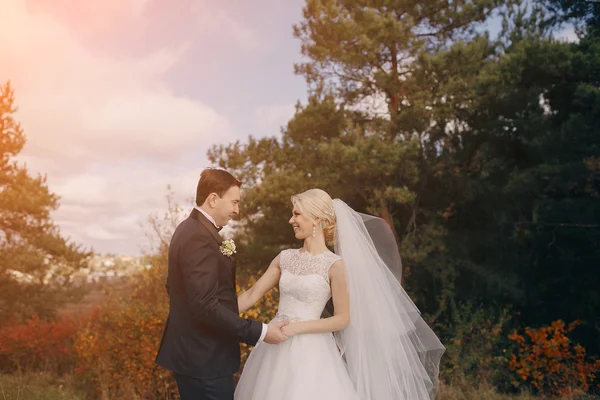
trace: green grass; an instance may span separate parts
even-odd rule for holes
[[[0,375],[0,400],[85,400],[86,396],[76,388],[76,384],[73,378],[69,376],[61,378],[45,373],[28,373],[21,375]]]

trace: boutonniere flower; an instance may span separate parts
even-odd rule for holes
[[[220,246],[219,248],[222,254],[228,257],[230,257],[234,254],[236,253],[236,246],[234,240],[230,239],[228,240],[224,240]]]

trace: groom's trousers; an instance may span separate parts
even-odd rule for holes
[[[234,400],[234,382],[232,376],[215,378],[194,378],[178,374],[174,374],[178,387],[181,400]]]

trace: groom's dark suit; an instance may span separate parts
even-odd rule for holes
[[[239,318],[235,280],[235,261],[221,253],[219,249],[222,239],[214,225],[200,212],[194,209],[189,217],[176,228],[169,247],[167,289],[170,302],[170,310],[156,360],[158,364],[174,372],[183,399],[203,399],[228,400],[233,398],[233,383],[232,376],[240,367],[240,341],[254,346],[261,339],[262,323]]]

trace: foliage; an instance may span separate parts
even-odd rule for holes
[[[78,333],[75,349],[77,356],[77,364],[76,373],[89,383],[92,394],[109,398],[140,398],[149,394],[166,398],[174,391],[174,381],[167,372],[156,367],[154,361],[165,322],[165,308],[156,307],[160,304],[150,304],[138,302],[121,303],[112,301],[95,313],[89,325]]]
[[[88,385],[90,396],[106,398],[152,398],[169,399],[176,398],[176,384],[170,372],[156,365],[155,360],[168,312],[168,298],[165,288],[167,265],[168,237],[178,222],[179,214],[181,210],[173,201],[172,192],[167,193],[167,210],[162,218],[156,215],[150,215],[147,228],[152,239],[150,251],[154,252],[146,256],[147,267],[119,284],[108,287],[109,301],[97,308],[87,326],[78,332],[75,348],[77,355],[77,365],[76,372]]]
[[[512,4],[487,1],[468,1],[458,8],[452,2],[440,1],[430,4],[323,1],[306,2],[303,21],[295,27],[295,34],[301,41],[307,61],[296,66],[296,72],[305,77],[310,90],[308,104],[297,106],[296,114],[285,127],[281,138],[248,139],[247,143],[215,147],[208,153],[213,162],[232,171],[246,182],[244,197],[247,207],[242,216],[243,236],[248,238],[248,246],[265,257],[251,264],[258,269],[280,248],[296,244],[286,224],[291,194],[313,187],[325,188],[333,197],[340,197],[357,210],[379,215],[387,221],[398,238],[404,262],[404,284],[431,322],[443,312],[448,299],[454,296],[459,275],[476,273],[478,279],[486,281],[476,287],[493,287],[502,275],[491,271],[493,266],[461,260],[469,250],[462,245],[450,254],[449,247],[454,245],[447,220],[455,213],[454,206],[465,193],[464,175],[472,169],[467,162],[452,159],[460,151],[464,111],[477,101],[477,80],[481,71],[494,65],[502,49],[501,43],[476,32],[491,14]]]
[[[26,139],[20,124],[13,118],[16,111],[13,89],[8,82],[0,87],[0,325],[6,324],[10,318],[23,321],[36,314],[43,319],[54,318],[60,305],[80,299],[85,291],[73,282],[73,274],[85,265],[90,254],[61,236],[58,228],[51,219],[50,213],[58,207],[58,197],[49,191],[45,176],[31,176],[26,167],[13,160],[25,146]]]
[[[403,261],[403,284],[430,324],[449,320],[450,303],[506,304],[521,312],[519,321],[532,327],[560,318],[598,321],[600,273],[594,266],[600,264],[600,230],[597,167],[600,92],[596,71],[600,70],[600,41],[592,31],[577,43],[563,43],[552,40],[553,26],[546,25],[544,11],[524,3],[467,2],[455,9],[452,2],[434,2],[431,9],[421,4],[408,6],[403,2],[308,1],[302,21],[294,28],[306,60],[295,69],[306,78],[310,94],[307,104],[297,104],[296,113],[283,129],[281,135],[215,147],[208,153],[213,163],[230,170],[245,182],[239,236],[251,254],[244,267],[260,270],[284,247],[298,246],[287,225],[291,194],[317,186],[346,201],[354,209],[383,217],[396,234]],[[594,354],[600,351],[597,329],[590,323],[577,333]],[[481,26],[493,12],[500,15],[503,30],[495,38]]]
[[[539,0],[550,12],[550,16],[546,22],[550,24],[557,24],[561,25],[566,22],[573,23],[581,30],[587,30],[592,33],[598,34],[600,27],[600,5],[597,1],[583,0]]]
[[[484,384],[500,387],[509,374],[507,368],[506,342],[504,332],[509,321],[509,314],[508,309],[497,311],[492,308],[478,307],[471,303],[458,305],[451,303],[450,307],[449,320],[439,328],[446,351],[442,359],[441,375],[445,382],[454,387],[462,386],[469,387],[475,387]]]
[[[509,364],[510,370],[515,373],[516,380],[512,384],[518,387],[524,383],[532,385],[542,394],[565,396],[577,392],[586,392],[594,385],[600,389],[597,378],[600,371],[600,360],[593,361],[588,359],[585,348],[578,344],[574,344],[566,335],[580,325],[582,321],[575,321],[566,326],[562,320],[557,320],[550,325],[535,329],[525,327],[525,336],[515,331],[508,337],[519,345],[517,354],[512,354]]]
[[[55,321],[43,321],[35,314],[33,317],[21,324],[0,326],[0,368],[3,372],[40,371],[51,372],[61,374],[72,370],[75,363],[75,354],[73,346],[78,329],[83,321],[70,316],[65,316]]]

